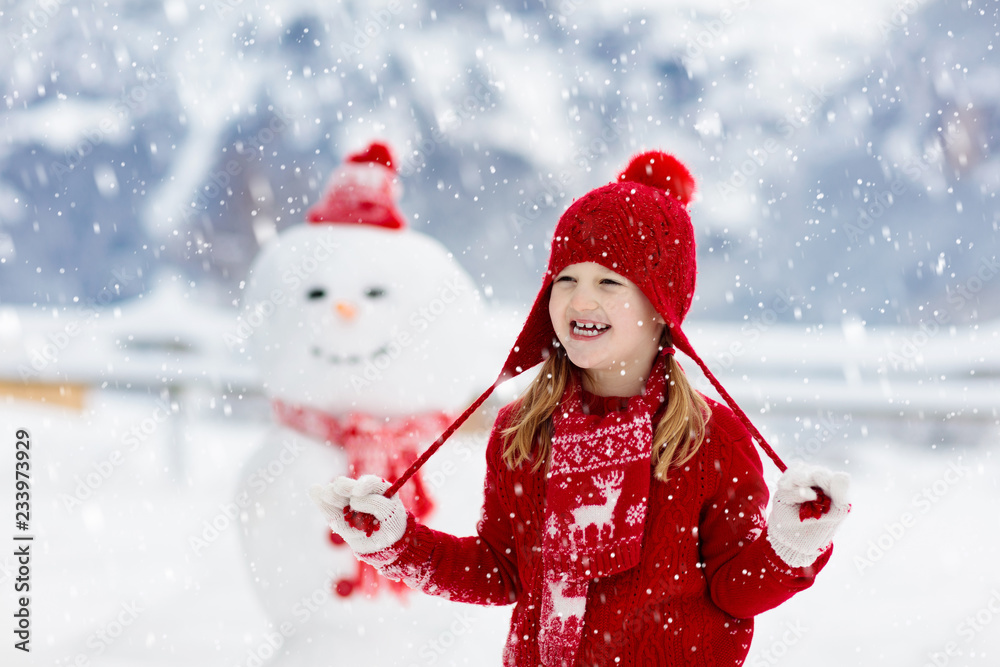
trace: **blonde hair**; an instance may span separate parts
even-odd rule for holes
[[[560,347],[544,361],[538,374],[520,398],[519,412],[513,423],[501,432],[505,445],[502,457],[507,466],[512,469],[524,463],[531,463],[533,472],[543,468],[549,457],[553,430],[551,417],[561,400],[574,368],[564,350]],[[704,439],[707,423],[711,415],[711,409],[703,397],[695,390],[674,358],[671,354],[668,359],[666,408],[655,429],[652,448],[652,460],[657,480],[666,481],[670,467],[683,465],[696,454]]]

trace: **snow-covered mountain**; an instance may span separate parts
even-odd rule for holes
[[[661,3],[566,0],[505,6],[492,2],[415,3],[224,0],[201,4],[176,0],[154,3],[121,0],[83,8],[63,2],[12,4],[0,15],[4,141],[0,143],[0,301],[52,305],[141,294],[158,268],[180,266],[208,300],[229,305],[262,238],[300,219],[341,157],[373,137],[384,137],[400,151],[405,211],[421,229],[442,240],[495,298],[523,304],[534,295],[553,223],[571,199],[610,179],[633,151],[654,145],[673,151],[690,163],[700,181],[700,199],[693,210],[701,237],[701,285],[694,315],[737,320],[784,292],[796,303],[781,319],[836,322],[847,316],[872,323],[917,324],[937,308],[965,321],[1000,314],[996,242],[997,124],[996,2],[849,3],[806,7],[780,0]]]

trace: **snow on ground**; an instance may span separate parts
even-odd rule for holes
[[[244,405],[228,418],[193,404],[166,416],[161,399],[107,391],[91,393],[82,412],[17,401],[0,402],[0,432],[7,441],[0,457],[0,504],[10,526],[0,534],[2,613],[10,620],[14,611],[13,470],[15,430],[28,429],[32,444],[32,651],[29,657],[14,650],[10,629],[0,653],[4,665],[143,665],[228,666],[261,664],[275,635],[253,594],[240,550],[237,527],[223,518],[241,467],[266,432],[264,405]],[[780,450],[798,432],[821,433],[808,458],[852,473],[854,510],[838,538],[834,557],[813,588],[760,618],[748,665],[900,665],[1000,665],[1000,537],[998,463],[992,449],[998,434],[996,423],[973,422],[937,427],[899,421],[832,422],[822,426],[786,417],[760,420]],[[482,609],[413,594],[408,602],[410,627],[398,627],[394,600],[344,607],[345,650],[329,656],[328,665],[498,665],[510,608]],[[468,535],[475,528],[483,467],[482,457],[448,457],[446,448],[439,456],[460,468],[458,473],[432,458],[428,475],[438,470],[439,527]],[[206,520],[223,528],[196,556],[189,538],[204,535]],[[292,658],[286,664],[318,665]]]

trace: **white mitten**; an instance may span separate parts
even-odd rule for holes
[[[396,543],[405,533],[407,522],[407,513],[398,495],[388,499],[382,494],[390,487],[389,483],[373,475],[365,475],[356,480],[341,476],[326,486],[314,485],[309,491],[310,496],[328,518],[332,530],[343,538],[357,555],[365,555],[380,551]]]
[[[768,539],[778,556],[791,567],[802,567],[812,564],[831,542],[835,531],[850,511],[851,507],[847,500],[849,476],[842,472],[835,473],[827,469],[795,461],[779,478],[771,513],[768,519]],[[821,489],[827,498],[817,493],[814,487]]]

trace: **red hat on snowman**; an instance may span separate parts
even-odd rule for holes
[[[323,198],[307,212],[306,220],[310,223],[357,223],[392,229],[401,229],[407,226],[405,220],[394,204],[400,193],[394,159],[388,146],[380,142],[372,142],[365,150],[348,155],[343,165],[334,172],[329,181]]]

